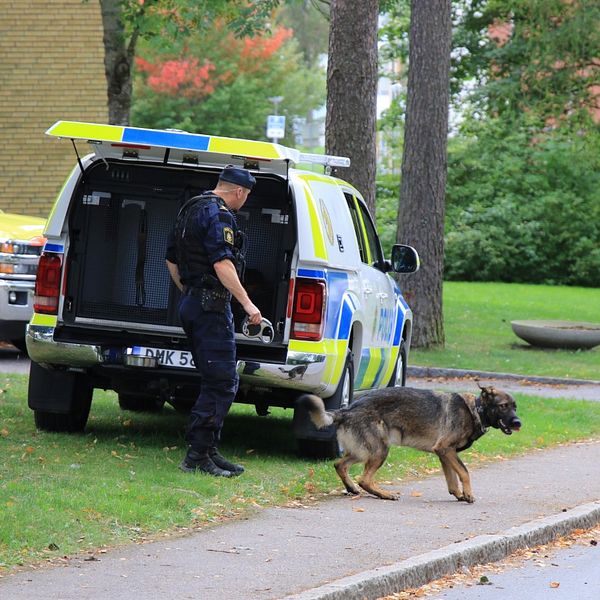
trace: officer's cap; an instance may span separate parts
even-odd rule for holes
[[[248,170],[232,165],[226,165],[219,176],[219,180],[229,182],[251,190],[257,181]]]

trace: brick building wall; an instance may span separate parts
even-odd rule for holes
[[[101,14],[98,0],[90,0],[84,3],[80,0],[0,0],[0,208],[7,211],[46,217],[66,177],[75,163],[75,154],[70,141],[49,138],[43,134],[56,120],[75,120],[106,123],[108,117]],[[87,154],[87,144],[82,144],[80,151]]]

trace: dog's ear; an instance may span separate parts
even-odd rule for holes
[[[479,382],[477,382],[479,387],[481,391],[481,397],[490,399],[494,397],[496,394],[496,389],[492,386],[489,387],[481,386]]]
[[[475,382],[481,391],[481,396],[485,395],[487,391],[489,388],[486,387],[482,385],[481,384],[479,379],[476,379]]]

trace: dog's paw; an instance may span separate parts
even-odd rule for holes
[[[474,496],[470,495],[462,495],[460,496],[456,496],[458,501],[463,501],[470,504],[475,502],[475,500]]]
[[[384,491],[380,489],[369,491],[376,496],[381,499],[386,500],[396,501],[400,499],[400,495],[399,493],[397,494],[392,492]]]

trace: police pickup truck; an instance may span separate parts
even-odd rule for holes
[[[20,350],[25,350],[25,328],[32,314],[34,284],[38,261],[45,241],[42,236],[45,220],[37,217],[4,212],[0,208],[0,340],[9,341]]]
[[[253,404],[262,416],[271,405],[294,409],[294,430],[301,452],[326,456],[337,452],[333,431],[317,431],[294,402],[301,393],[318,393],[330,408],[347,405],[359,391],[403,384],[411,336],[412,314],[390,272],[410,273],[418,269],[418,255],[410,246],[395,245],[390,260],[385,260],[376,230],[360,192],[339,178],[296,168],[300,163],[334,167],[350,165],[346,158],[305,154],[277,144],[170,131],[59,121],[46,132],[52,137],[90,142],[92,153],[78,158],[58,197],[45,229],[47,240],[39,265],[33,316],[28,327],[27,346],[32,362],[27,400],[40,430],[81,431],[86,425],[94,388],[116,390],[122,409],[155,410],[167,402],[179,410],[191,406],[197,394],[199,382],[183,330],[178,321],[178,291],[171,282],[164,260],[167,238],[180,206],[189,198],[214,187],[219,173],[226,163],[242,166],[254,174],[258,182],[236,220],[248,238],[244,285],[269,324],[256,333],[245,325],[243,309],[233,303],[240,387],[236,401]]]

